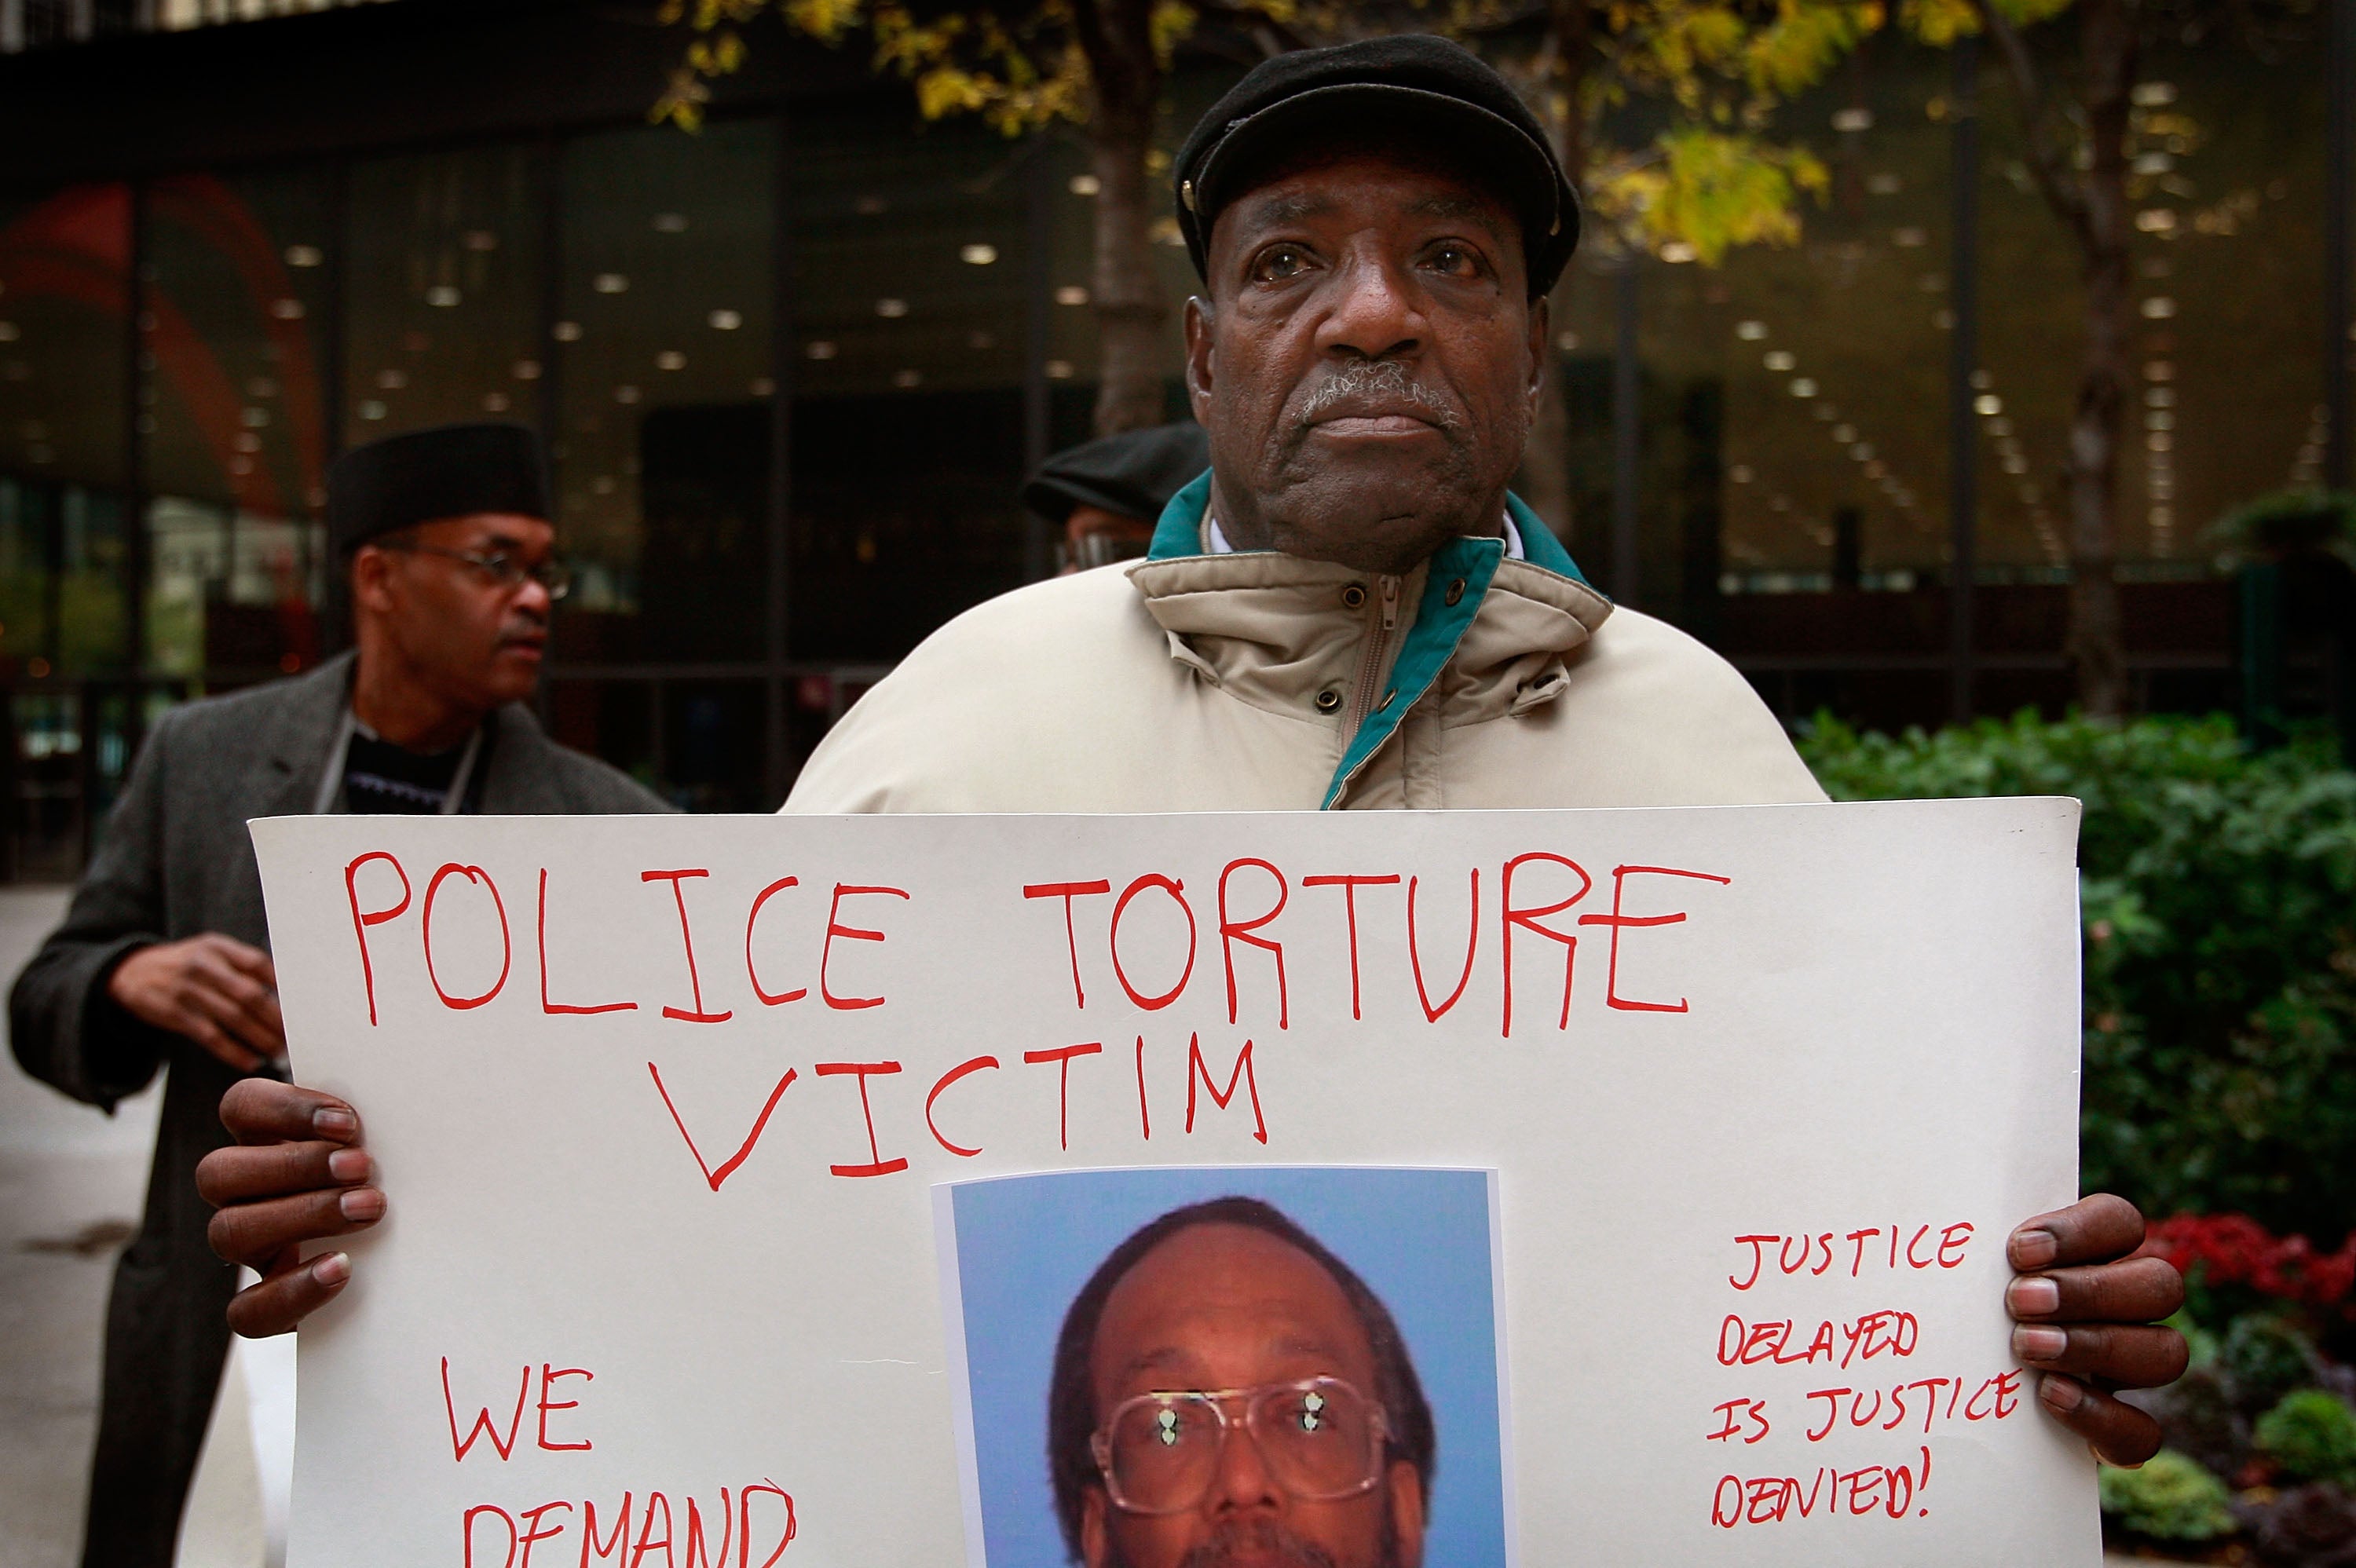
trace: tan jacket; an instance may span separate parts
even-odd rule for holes
[[[1146,812],[1262,809],[1611,806],[1804,802],[1826,798],[1776,721],[1740,675],[1700,644],[1661,622],[1612,605],[1584,583],[1534,517],[1515,507],[1533,560],[1504,560],[1501,540],[1458,539],[1404,579],[1273,553],[1198,554],[1201,481],[1165,513],[1153,560],[1042,581],[987,602],[943,626],[851,709],[812,755],[784,808],[793,812]]]

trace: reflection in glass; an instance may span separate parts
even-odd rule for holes
[[[327,443],[322,379],[331,215],[325,180],[291,175],[232,180],[194,176],[159,182],[150,189],[147,233],[149,281],[142,338],[141,431],[146,445],[150,575],[146,611],[148,663],[155,673],[236,681],[298,669],[318,658],[325,540],[320,523]]]
[[[121,488],[124,483],[125,325],[131,197],[123,185],[76,187],[28,206],[0,207],[0,656],[11,671],[37,677],[119,671],[126,659]]]
[[[558,625],[560,655],[570,662],[757,660],[766,649],[766,537],[769,503],[774,199],[777,135],[774,123],[715,124],[695,137],[661,128],[584,138],[568,145],[562,162],[563,240],[554,372],[559,389],[555,460],[563,547],[579,577]]]
[[[964,123],[935,125],[915,138],[900,117],[847,115],[795,122],[798,159],[791,184],[796,271],[790,631],[794,656],[812,659],[894,659],[950,615],[1022,581],[1024,523],[1016,497],[1023,456],[1023,147]]]
[[[405,430],[459,421],[503,418],[535,422],[545,171],[530,147],[504,147],[385,159],[356,165],[350,173],[346,276],[345,440],[354,445]]]

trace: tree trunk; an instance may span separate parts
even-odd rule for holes
[[[1544,386],[1515,484],[1516,491],[1568,548],[1572,543],[1575,522],[1569,459],[1569,420],[1557,344],[1569,303],[1569,288],[1558,284],[1552,296],[1556,325],[1540,348]],[[1541,101],[1536,107],[1574,185],[1583,185],[1586,142],[1580,96],[1591,48],[1590,0],[1551,0],[1548,8],[1551,53],[1537,80]]]
[[[1149,178],[1146,166],[1164,75],[1151,46],[1148,0],[1097,0],[1074,6],[1076,28],[1089,64],[1092,100],[1089,124],[1091,166],[1098,181],[1092,297],[1099,331],[1099,390],[1094,419],[1095,433],[1105,435],[1162,424],[1165,420],[1161,362],[1167,357],[1163,338],[1169,314],[1153,270],[1149,229],[1162,196]]]
[[[2085,204],[2079,231],[2084,286],[2085,351],[2071,430],[2067,469],[2070,507],[2071,614],[2067,650],[2074,667],[2079,702],[2087,715],[2110,720],[2126,714],[2129,699],[2115,576],[2117,484],[2121,432],[2135,306],[2131,279],[2126,184],[2130,97],[2139,61],[2134,0],[2082,0],[2082,104],[2093,160],[2083,185]]]

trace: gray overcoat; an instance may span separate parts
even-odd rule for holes
[[[180,1514],[218,1386],[228,1341],[225,1311],[236,1276],[207,1246],[208,1210],[194,1189],[193,1169],[204,1154],[226,1142],[217,1106],[237,1073],[190,1040],[137,1021],[105,994],[113,966],[137,947],[212,932],[267,949],[268,931],[248,819],[311,812],[348,702],[354,659],[346,654],[305,675],[167,711],[147,737],[64,921],[17,978],[10,997],[11,1046],[26,1071],[73,1097],[109,1109],[169,1066],[143,1225],[117,1264],[108,1312],[103,1392],[83,1562],[112,1568],[169,1568]],[[478,808],[486,815],[639,814],[670,809],[620,772],[550,741],[528,709],[511,704],[491,717]]]

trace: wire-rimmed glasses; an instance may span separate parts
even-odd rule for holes
[[[1380,1479],[1387,1425],[1383,1406],[1339,1378],[1316,1377],[1241,1389],[1148,1392],[1120,1403],[1091,1439],[1091,1451],[1112,1501],[1124,1511],[1146,1515],[1179,1514],[1199,1505],[1215,1484],[1226,1443],[1238,1426],[1250,1436],[1271,1478],[1290,1496],[1303,1501],[1335,1501],[1371,1490]]]
[[[545,590],[552,603],[566,598],[573,585],[573,572],[567,564],[552,560],[527,566],[503,551],[485,552],[455,549],[395,539],[373,541],[379,549],[436,556],[455,560],[480,571],[503,592],[513,592],[527,580],[537,582]]]

